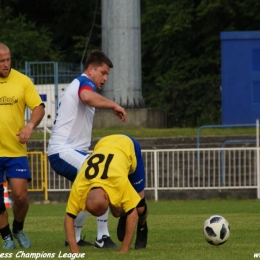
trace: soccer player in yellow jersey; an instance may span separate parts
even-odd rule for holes
[[[12,237],[17,239],[21,247],[26,248],[30,247],[30,240],[23,231],[24,222],[29,206],[27,195],[27,185],[31,178],[27,156],[27,151],[26,144],[30,137],[34,128],[39,124],[45,114],[44,105],[30,78],[19,72],[11,68],[11,54],[9,48],[4,44],[0,42],[0,233],[4,241],[3,249],[15,249],[15,244]],[[13,198],[13,205],[12,207],[14,220],[13,221],[12,234],[9,227],[8,216],[4,201],[4,187],[3,189],[4,173],[10,185]],[[32,112],[30,119],[25,126],[25,106],[30,108]]]
[[[135,244],[135,249],[145,248],[147,243],[147,237],[148,231],[146,219],[148,214],[147,206],[144,194],[145,178],[144,167],[142,158],[141,149],[137,141],[131,137],[126,135],[111,135],[101,139],[95,146],[92,154],[85,161],[72,186],[66,210],[65,223],[64,221],[66,235],[72,253],[79,253],[79,249],[75,239],[74,230],[74,220],[80,211],[87,211],[96,216],[102,216],[109,206],[112,214],[116,217],[120,217],[118,224],[117,231],[118,238],[122,243],[119,253],[124,253],[128,252],[133,238],[136,226],[137,224],[137,232]]]

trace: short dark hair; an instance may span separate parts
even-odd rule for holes
[[[84,69],[85,69],[90,65],[94,65],[92,66],[97,67],[102,66],[103,62],[104,63],[111,68],[113,68],[113,64],[110,59],[109,59],[105,53],[99,50],[94,50],[90,52],[86,59],[86,61],[84,65]]]

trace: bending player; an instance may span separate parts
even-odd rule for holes
[[[122,243],[119,253],[123,253],[128,252],[133,238],[136,226],[137,224],[137,231],[135,243],[135,249],[145,248],[147,243],[148,229],[146,220],[148,214],[147,205],[145,201],[144,190],[145,180],[144,167],[140,147],[137,141],[131,137],[124,135],[112,135],[103,138],[97,143],[92,154],[85,161],[72,186],[66,210],[66,214],[64,223],[66,235],[72,253],[79,253],[79,248],[75,240],[74,221],[79,212],[83,211],[87,211],[95,216],[100,216],[109,208],[114,217],[120,217],[117,229],[118,238]]]

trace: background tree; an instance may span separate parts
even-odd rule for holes
[[[169,126],[198,126],[208,124],[219,124],[221,119],[221,74],[220,31],[260,30],[260,0],[254,0],[141,0],[142,74],[142,89],[146,107],[167,109]],[[80,62],[87,41],[90,40],[88,50],[101,47],[101,0],[79,0],[75,1],[63,0],[3,0],[0,5],[1,24],[5,24],[0,30],[2,39],[11,43],[17,58],[36,61],[45,60],[60,60],[70,62]],[[96,4],[98,4],[98,10],[91,39],[88,38],[94,15]],[[13,16],[2,11],[6,7],[14,9]]]
[[[63,56],[63,61],[72,62],[80,62],[82,57],[92,24],[97,3],[98,7],[97,14],[95,18],[95,27],[89,43],[88,49],[101,48],[101,0],[79,0],[75,1],[63,0],[16,0],[9,3],[10,7],[13,8],[16,15],[25,14],[28,20],[35,22],[36,26],[39,27],[43,26],[49,30],[52,34],[53,46],[55,46],[62,50]]]
[[[10,49],[12,53],[12,59],[15,61],[21,61],[19,62],[28,61],[59,60],[63,59],[63,58],[58,48],[51,46],[52,40],[51,33],[47,28],[43,27],[38,27],[36,28],[34,23],[30,21],[26,20],[25,15],[13,16],[10,8],[6,7],[5,9],[0,9],[0,24],[5,26],[0,27],[1,42],[5,43]]]

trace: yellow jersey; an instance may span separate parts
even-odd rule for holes
[[[86,199],[90,190],[95,187],[102,187],[108,195],[110,202],[113,206],[122,208],[126,212],[136,207],[140,200],[141,199],[139,195],[133,187],[128,179],[128,175],[134,172],[137,164],[133,142],[130,138],[124,135],[111,135],[101,139],[101,140],[97,143],[91,156],[86,159],[72,186],[66,210],[67,213],[77,216],[80,211],[86,211]]]
[[[19,144],[19,136],[15,135],[25,126],[25,110],[26,106],[31,110],[43,103],[35,87],[30,78],[23,74],[13,69],[11,69],[9,76],[5,78],[0,78],[0,157],[18,157],[27,155],[27,149],[26,144]]]

